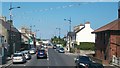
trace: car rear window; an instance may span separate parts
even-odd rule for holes
[[[14,54],[13,57],[23,56],[22,55],[22,54]]]
[[[38,50],[38,52],[45,52],[45,50]]]

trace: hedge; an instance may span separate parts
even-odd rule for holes
[[[94,50],[95,48],[95,44],[90,42],[81,42],[80,45],[75,45],[75,48],[82,50]]]

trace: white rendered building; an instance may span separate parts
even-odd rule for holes
[[[82,24],[76,27],[78,28],[74,29],[74,30],[76,33],[76,41],[79,46],[80,44],[80,42],[91,42],[95,43],[95,34],[90,33],[94,31],[90,26],[90,22],[86,22],[85,25],[82,25]]]

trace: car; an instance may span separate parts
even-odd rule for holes
[[[42,58],[47,58],[47,54],[46,50],[43,49],[37,50],[36,54],[37,58],[37,59]]]
[[[20,52],[18,53],[14,53],[12,57],[12,60],[13,64],[16,63],[21,63],[19,62],[24,63],[26,62],[26,59],[24,53]]]
[[[28,50],[24,50],[26,51],[21,51],[25,54],[25,58],[28,60],[31,59],[31,55]]]
[[[57,47],[54,43],[53,48],[53,49],[57,49],[55,48]]]
[[[81,55],[77,56],[78,57],[73,60],[75,60],[76,68],[104,68],[102,64],[96,63],[92,61],[89,57],[84,55],[85,56],[79,56]]]
[[[58,52],[60,53],[64,53],[65,52],[63,47],[62,47],[60,48],[59,48]]]
[[[35,54],[36,53],[36,49],[35,48],[31,48],[29,51],[30,54]]]
[[[59,51],[60,47],[61,46],[56,46],[56,51]]]

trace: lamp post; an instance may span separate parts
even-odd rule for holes
[[[16,7],[12,7],[12,3],[10,3],[10,9],[9,7],[10,13],[10,22],[12,19],[12,11],[13,9],[20,8],[20,6]]]
[[[71,22],[71,16],[70,19],[64,19],[64,21],[68,21],[69,23],[69,32],[71,32],[71,24],[72,20]]]
[[[9,7],[10,13],[10,22],[9,20],[10,24],[10,40],[9,40],[12,46],[12,40],[11,42],[12,38],[11,40],[12,34],[12,29],[11,31],[12,23],[12,10],[18,8],[20,8],[20,6],[16,7],[12,7],[12,3],[10,3],[10,9]],[[14,45],[13,44],[13,46],[14,46]],[[12,51],[12,50],[11,49],[11,51]],[[13,53],[14,53],[14,52],[13,51]]]
[[[55,28],[59,30],[59,40],[60,38],[60,34],[61,28]]]
[[[34,37],[33,38],[29,39],[33,41],[33,46],[31,47],[35,46],[33,47],[36,48],[35,36],[32,32],[32,27],[35,27],[35,25],[31,25],[30,28],[30,36]],[[30,42],[29,41],[29,43],[30,43]]]
[[[37,32],[41,30],[37,29],[35,31],[35,36],[37,39]]]
[[[60,32],[61,28],[55,28],[58,29],[59,33],[59,41],[58,41],[60,44]]]
[[[64,21],[68,21],[69,23],[69,32],[71,32],[71,24],[72,20],[71,22],[71,16],[70,19],[64,19]],[[71,40],[69,36],[68,39],[69,43],[68,41],[69,44],[67,48],[68,51],[70,51],[70,47],[71,43],[70,45]]]

